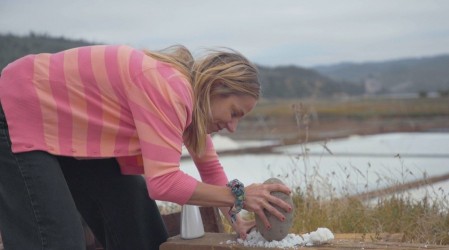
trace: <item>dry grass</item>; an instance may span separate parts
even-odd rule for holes
[[[344,99],[318,99],[301,100],[302,104],[310,109],[310,115],[318,114],[323,117],[350,117],[359,118],[378,117],[401,116],[420,116],[449,115],[448,97],[430,98],[415,98],[405,99],[383,98],[362,98]],[[264,116],[285,117],[291,117],[291,107],[298,104],[298,100],[262,100],[250,115],[250,117]]]
[[[410,197],[399,195],[386,198],[379,198],[376,204],[367,204],[361,200],[352,198],[347,198],[343,197],[338,199],[324,200],[321,198],[307,196],[306,194],[294,194],[294,200],[296,211],[294,225],[291,230],[293,233],[302,233],[316,230],[317,227],[328,227],[335,233],[359,233],[366,234],[373,233],[377,235],[388,233],[389,234],[401,233],[403,236],[402,241],[412,243],[443,244],[449,244],[449,222],[448,207],[442,205],[437,201],[432,201],[427,197],[419,201],[417,201]]]
[[[360,97],[356,98],[340,99],[300,100],[307,113],[309,120],[308,124],[311,129],[308,135],[311,141],[322,141],[328,138],[335,138],[347,136],[352,133],[361,134],[374,134],[387,132],[408,131],[422,131],[432,129],[448,128],[449,120],[449,97],[427,98],[397,99],[387,98],[381,99]],[[298,141],[296,137],[305,135],[297,133],[297,120],[292,111],[298,104],[298,100],[261,100],[251,113],[239,123],[238,130],[232,134],[226,134],[231,138],[239,140],[252,140],[275,139],[285,140],[289,143]],[[303,137],[299,141],[304,141]]]
[[[343,168],[344,173],[340,176],[325,177],[319,175],[317,170],[318,166],[311,167],[308,161],[307,146],[311,132],[315,129],[317,116],[321,119],[328,117],[369,120],[399,117],[419,118],[449,116],[448,98],[436,98],[434,99],[404,99],[400,100],[388,99],[365,99],[338,101],[309,100],[304,102],[293,101],[263,101],[251,115],[250,122],[254,122],[254,117],[276,117],[273,119],[293,122],[295,127],[293,132],[301,139],[302,151],[293,161],[294,166],[290,176],[296,175],[296,182],[301,184],[301,188],[291,184],[294,191],[293,198],[296,209],[294,220],[291,232],[299,234],[312,231],[319,227],[327,227],[335,233],[356,233],[371,237],[372,241],[380,240],[381,235],[390,234],[402,235],[401,241],[409,243],[442,244],[449,245],[449,204],[446,190],[433,190],[431,185],[427,187],[431,192],[418,201],[409,192],[390,190],[390,195],[378,197],[367,201],[360,195],[352,192],[359,183],[352,183],[349,176],[358,175],[362,179],[370,173],[362,173],[354,166]],[[378,181],[388,186],[394,187],[398,184],[407,182],[410,177],[417,178],[406,166],[402,166],[401,180],[394,180],[389,176],[380,176]],[[225,229],[231,232],[231,227],[224,221]],[[247,213],[247,217],[254,218],[253,213]],[[330,149],[323,146],[329,154]],[[335,184],[335,179],[341,182]],[[346,179],[340,177],[346,175]]]
[[[449,244],[449,205],[446,190],[435,190],[432,195],[427,194],[420,201],[413,198],[409,192],[389,190],[392,195],[379,197],[368,202],[362,199],[363,196],[355,195],[350,192],[356,184],[350,182],[349,175],[360,175],[362,179],[367,177],[355,165],[344,169],[347,180],[341,180],[340,186],[342,186],[340,195],[335,193],[335,189],[327,178],[320,177],[316,169],[311,171],[308,160],[307,137],[306,135],[302,144],[302,151],[295,167],[302,168],[301,175],[297,179],[304,183],[303,188],[296,188],[293,197],[296,210],[294,222],[291,231],[297,233],[302,233],[312,231],[319,227],[327,227],[336,233],[360,233],[364,234],[373,233],[377,235],[387,233],[391,234],[402,233],[404,242],[435,244]],[[308,134],[309,126],[309,109],[301,105],[294,107],[295,116],[299,133]],[[402,179],[398,181],[404,184],[409,176],[414,173],[402,165]],[[387,183],[391,186],[396,186],[399,182],[385,176],[383,180],[377,180]],[[442,106],[431,102],[426,102],[437,107]],[[442,112],[435,107],[432,112]],[[417,107],[413,107],[409,110],[417,110]],[[324,145],[327,151],[331,153],[329,149]],[[385,109],[390,105],[386,103]],[[375,110],[377,114],[382,112]],[[429,111],[427,106],[424,110]],[[424,111],[419,111],[421,115]],[[399,156],[399,160],[403,163]]]

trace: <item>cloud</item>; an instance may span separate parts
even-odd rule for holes
[[[52,35],[103,43],[123,43],[138,47],[158,49],[175,44],[183,44],[194,50],[205,47],[224,46],[237,49],[258,63],[267,65],[294,64],[307,66],[345,61],[365,61],[389,58],[448,53],[449,25],[449,3],[445,0],[342,0],[338,1],[328,0],[292,0],[276,1],[238,0],[216,1],[196,0],[182,1],[168,0],[164,1],[138,0],[79,0],[75,1],[53,0],[30,1],[24,0],[1,0],[0,5],[0,33],[11,32],[17,34],[26,34],[31,31]]]

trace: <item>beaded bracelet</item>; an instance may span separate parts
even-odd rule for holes
[[[236,221],[236,215],[243,209],[244,205],[245,194],[244,185],[243,183],[236,179],[234,179],[227,184],[227,186],[231,188],[231,191],[235,197],[236,198],[233,207],[230,208],[229,212],[228,212],[231,218],[232,223]]]

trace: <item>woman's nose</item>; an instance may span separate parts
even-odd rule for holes
[[[226,127],[229,132],[234,133],[236,131],[238,123],[238,120],[236,119],[232,119],[231,121],[226,124]]]

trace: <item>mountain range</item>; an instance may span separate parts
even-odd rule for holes
[[[402,59],[379,62],[355,63],[344,63],[332,65],[314,67],[313,69],[320,73],[338,81],[347,81],[364,85],[367,92],[378,93],[403,93],[432,92],[449,91],[449,55],[437,55],[427,57]]]
[[[409,58],[377,62],[355,63],[345,63],[319,66],[307,68],[293,65],[270,67],[258,65],[264,97],[269,99],[278,98],[294,98],[313,97],[322,98],[340,96],[375,95],[394,94],[415,94],[425,92],[442,92],[447,93],[449,89],[449,55],[437,55],[420,58]],[[31,33],[26,36],[19,36],[11,34],[0,34],[0,69],[4,68],[8,63],[24,55],[45,52],[55,52],[70,48],[94,44],[83,40],[72,40],[61,37],[54,37]]]

